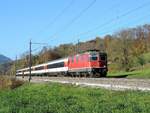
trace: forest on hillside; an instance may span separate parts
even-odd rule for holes
[[[62,44],[56,47],[44,47],[41,51],[34,55],[32,55],[32,65],[34,65],[42,63],[56,59],[68,56],[82,52],[88,50],[96,49],[107,53],[108,57],[109,71],[118,71],[122,70],[129,71],[135,70],[146,65],[149,65],[150,61],[150,25],[147,24],[142,26],[138,26],[134,28],[129,28],[121,30],[111,35],[109,34],[103,37],[98,37],[100,36],[95,37],[95,39],[88,41],[84,42],[80,42],[77,44],[70,43],[68,44]],[[21,68],[28,67],[29,56],[28,53],[24,53],[24,55],[23,53],[18,61],[17,59],[17,68]],[[16,64],[14,61],[11,65],[11,68],[8,68],[7,73],[14,73],[16,68]]]

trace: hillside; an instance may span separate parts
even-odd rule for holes
[[[108,34],[102,37],[98,36],[94,37],[90,40],[84,42],[80,40],[80,42],[76,44],[76,43],[61,44],[61,45],[51,48],[53,47],[43,47],[43,49],[36,54],[32,56],[32,65],[36,65],[39,64],[53,60],[60,58],[69,56],[86,51],[95,49],[101,51],[106,52],[108,57],[108,63],[109,61],[108,67],[109,73],[131,72],[135,71],[135,72],[145,68],[147,69],[145,70],[149,69],[150,65],[150,24],[147,24],[139,26],[133,28],[129,28],[123,29],[113,34]],[[27,53],[23,53],[20,58],[17,62],[17,66],[20,68],[24,68],[28,66],[28,59],[29,57]],[[15,63],[14,63],[11,69],[12,72],[15,72]]]
[[[11,61],[11,59],[5,56],[0,54],[0,64],[7,63]]]
[[[5,56],[0,54],[0,75],[6,74],[11,68],[11,64],[12,62],[10,61],[13,61],[9,58]]]

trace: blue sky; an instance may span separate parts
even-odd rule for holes
[[[28,51],[28,45],[30,38],[34,42],[38,42],[47,43],[52,47],[56,46],[60,44],[69,43],[76,43],[79,38],[81,42],[92,39],[98,36],[103,36],[110,33],[114,33],[121,29],[131,27],[148,23],[150,23],[150,0],[97,0],[90,8],[80,15],[80,13],[94,0],[0,0],[0,54],[3,54],[13,59],[15,59],[16,54],[18,56],[27,51]],[[138,10],[131,12],[125,16],[121,16],[131,10],[142,5],[144,3],[144,7],[138,9]],[[97,28],[95,27],[100,26],[92,32],[87,33],[83,35],[77,35],[83,33],[92,29]],[[59,16],[60,12],[67,6],[66,10]],[[114,20],[109,24],[103,25],[110,20]],[[33,45],[33,49],[39,47],[39,45]],[[67,7],[69,3],[71,7]],[[55,19],[58,15],[59,18]],[[76,18],[73,22],[71,21]]]

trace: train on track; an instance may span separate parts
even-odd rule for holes
[[[47,62],[42,64],[36,65],[31,67],[31,72],[32,76],[52,76],[62,76],[79,77],[106,77],[108,69],[107,66],[107,54],[104,52],[97,51],[95,50],[91,50],[93,51],[89,51],[82,53],[70,56],[65,58],[59,59],[52,61]],[[28,67],[29,68],[20,69],[16,71],[16,76],[28,76],[30,73],[30,68]]]

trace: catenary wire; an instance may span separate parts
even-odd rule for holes
[[[96,0],[94,0],[85,8],[76,16],[67,24],[62,28],[62,30],[55,33],[51,36],[49,37],[54,37],[58,34],[64,32],[66,30],[77,20],[89,9],[95,4]]]
[[[116,18],[114,18],[110,20],[100,25],[99,25],[96,27],[84,32],[78,34],[73,37],[78,37],[86,34],[92,32],[96,30],[104,27],[105,26],[110,24],[116,20]],[[134,12],[140,9],[149,5],[150,5],[149,3],[150,3],[150,1],[145,3],[133,9],[129,10],[126,12],[117,17],[118,20],[121,18],[126,16],[133,12]]]

